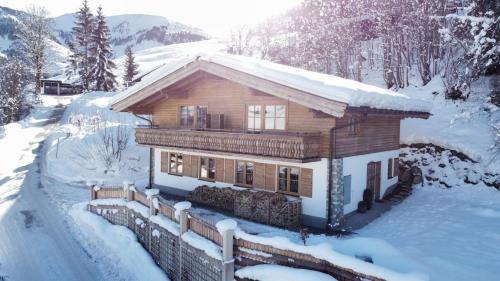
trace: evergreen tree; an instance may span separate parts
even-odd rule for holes
[[[76,14],[76,18],[75,25],[72,30],[72,33],[75,40],[72,45],[74,54],[72,58],[70,58],[70,64],[77,69],[77,73],[80,77],[80,78],[84,92],[90,90],[91,78],[90,68],[92,64],[91,52],[90,51],[94,26],[94,19],[89,7],[87,0],[84,0],[81,8]]]
[[[95,28],[92,35],[92,41],[91,54],[95,61],[91,69],[91,78],[94,85],[94,89],[98,91],[111,91],[115,89],[116,83],[116,77],[113,73],[113,69],[116,68],[115,64],[111,61],[112,51],[109,42],[109,29],[107,25],[105,17],[103,13],[100,5],[97,12]]]
[[[131,46],[127,46],[126,50],[125,51],[126,58],[125,63],[125,74],[123,78],[124,80],[124,85],[126,86],[130,86],[133,79],[138,73],[138,65],[135,61],[135,58],[133,54]]]

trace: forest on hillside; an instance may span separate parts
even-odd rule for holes
[[[343,0],[336,1],[322,0],[306,0],[298,7],[254,26],[240,26],[232,32],[228,49],[231,53],[254,56],[264,59],[360,81],[382,79],[387,88],[395,89],[404,88],[412,84],[425,86],[436,75],[443,77],[447,97],[454,99],[467,99],[471,92],[471,84],[481,77],[500,74],[499,45],[497,41],[500,36],[499,20],[500,12],[499,0],[470,0],[461,1],[439,0]],[[500,105],[500,94],[498,89],[491,91],[490,102]]]

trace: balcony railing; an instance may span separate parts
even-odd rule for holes
[[[272,133],[254,133],[227,131],[218,131],[175,129],[141,128],[136,128],[136,143],[145,145],[178,148],[194,150],[208,151],[263,156],[265,157],[289,159],[303,161],[311,161],[320,158],[320,133],[292,133],[288,132]]]

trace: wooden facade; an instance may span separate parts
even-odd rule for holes
[[[213,158],[215,165],[215,173],[212,179],[201,176],[200,165],[201,156],[187,154],[168,152],[162,152],[160,161],[161,165],[160,170],[162,173],[166,173],[177,176],[185,176],[200,179],[204,181],[222,182],[243,187],[252,188],[274,192],[279,192],[292,195],[298,195],[309,198],[312,197],[313,175],[313,170],[308,168],[302,168],[296,167],[291,164],[286,166],[274,164],[263,163],[256,161],[252,161],[253,166],[252,175],[252,184],[238,183],[236,179],[236,165],[239,160],[222,158],[219,157]],[[290,192],[283,190],[279,190],[279,184],[278,180],[279,167],[291,167],[295,168],[299,171],[298,176],[298,192]],[[177,157],[182,156],[182,173],[178,173],[178,168],[173,173],[170,160],[173,154]]]
[[[200,77],[181,88],[175,84],[165,90],[170,94],[163,99],[156,102],[152,109],[153,123],[156,129],[137,129],[136,136],[138,143],[153,146],[183,148],[190,150],[203,150],[269,157],[287,160],[307,162],[329,157],[330,141],[330,129],[337,127],[333,148],[335,157],[339,158],[383,151],[399,149],[400,121],[404,116],[396,114],[372,113],[365,114],[348,112],[340,119],[305,107],[296,103],[281,99],[222,78],[198,74]],[[286,109],[284,130],[267,130],[263,127],[259,134],[248,133],[248,107],[252,105],[259,105],[263,108],[267,105],[283,105]],[[202,106],[207,108],[209,115],[223,115],[225,128],[220,130],[185,128],[181,125],[180,106]],[[354,117],[358,129],[355,134],[351,134],[346,126]],[[263,113],[261,120],[266,118]]]

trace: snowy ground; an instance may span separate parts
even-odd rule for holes
[[[70,232],[65,219],[53,205],[46,193],[46,189],[40,184],[40,144],[54,126],[62,111],[54,108],[54,104],[68,101],[50,99],[45,106],[38,106],[35,111],[23,121],[6,125],[6,136],[0,140],[0,153],[2,157],[0,171],[0,279],[4,280],[102,280],[111,278],[111,271],[104,271],[92,256],[84,250]]]
[[[61,120],[61,124],[47,140],[46,155],[45,159],[47,176],[64,183],[75,185],[84,185],[86,181],[96,181],[108,186],[120,184],[125,180],[135,181],[140,186],[147,182],[149,162],[149,149],[142,147],[138,147],[135,142],[134,132],[133,128],[145,122],[129,113],[117,113],[110,110],[110,102],[113,97],[113,93],[97,92],[92,92],[80,96],[69,106]],[[103,138],[105,129],[115,130],[121,125],[129,136],[128,145],[122,154],[121,161],[112,157],[113,162],[108,166],[103,158]]]

